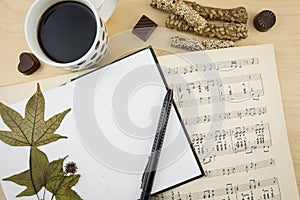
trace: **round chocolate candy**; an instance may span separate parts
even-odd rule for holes
[[[269,30],[269,29],[273,27],[276,21],[276,17],[274,13],[272,11],[268,10],[264,10],[255,16],[255,17],[253,22],[254,26],[258,31],[265,32]]]

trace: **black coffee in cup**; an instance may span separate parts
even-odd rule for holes
[[[91,9],[85,5],[81,3],[73,1],[66,1],[55,4],[47,9],[42,16],[39,23],[38,28],[38,41],[41,48],[44,53],[52,60],[56,62],[63,63],[68,63],[77,60],[87,53],[87,52],[91,47],[96,37],[97,25],[96,21],[95,16]]]

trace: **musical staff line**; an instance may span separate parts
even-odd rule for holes
[[[215,169],[209,170],[205,170],[205,176],[206,178],[210,178],[222,176],[228,176],[234,174],[245,172],[248,173],[249,171],[253,171],[256,170],[273,166],[275,166],[275,159],[273,158],[270,159],[262,160],[256,162],[252,162],[245,164],[238,165],[222,168]]]
[[[253,153],[254,150],[263,149],[264,152],[268,152],[270,147],[272,146],[271,133],[270,134],[269,124],[261,122],[253,125],[232,128],[230,129],[218,130],[207,133],[193,134],[192,137],[192,143],[195,150],[204,165],[205,164],[210,163],[216,159],[216,157],[230,154],[234,154],[244,152],[247,154]]]
[[[184,118],[183,121],[186,126],[195,125],[203,123],[213,122],[222,120],[226,120],[237,119],[237,118],[241,119],[247,117],[259,116],[263,115],[267,113],[267,107],[254,107],[250,108],[247,108],[239,110],[237,110],[229,112],[219,113],[215,114],[211,114],[203,115],[195,117]]]
[[[264,95],[264,91],[262,90],[253,90],[251,91],[246,91],[244,94],[244,92],[228,94],[220,96],[221,95],[210,96],[202,97],[191,99],[175,101],[175,102],[178,106],[179,107],[183,108],[184,107],[189,107],[197,105],[201,105],[217,103],[228,102],[234,103],[237,102],[245,101],[250,99],[254,100],[258,100],[258,98]]]
[[[254,57],[250,58],[240,59],[225,61],[221,61],[212,63],[198,64],[191,65],[178,67],[172,68],[167,67],[163,69],[163,73],[167,76],[169,76],[179,74],[185,74],[197,72],[203,72],[215,70],[218,71],[230,71],[238,68],[242,68],[247,66],[258,65],[259,63],[259,58],[257,57]]]
[[[256,81],[261,80],[261,75],[260,73],[256,73],[254,74],[240,75],[236,76],[220,78],[207,80],[203,80],[190,82],[179,83],[173,84],[169,84],[171,85],[169,86],[174,88],[175,85],[180,91],[180,92],[185,90],[188,91],[192,89],[199,88],[199,86],[202,87],[208,87],[206,90],[213,86],[217,86],[220,87],[224,85],[222,84],[239,83],[239,82]]]
[[[264,96],[264,91],[261,74],[259,72],[254,74],[243,75],[228,77],[220,78],[208,80],[204,80],[172,84],[171,83],[169,87],[174,90],[177,97],[176,102],[179,107],[188,107],[198,105],[217,103],[225,102],[229,102],[233,103],[252,99],[253,100],[259,100],[260,96]]]
[[[271,178],[260,180],[250,179],[248,183],[238,184],[228,183],[222,188],[202,190],[203,191],[190,191],[185,193],[177,191],[171,190],[167,195],[166,193],[160,194],[151,198],[153,200],[199,200],[204,199],[225,200],[281,200],[281,196],[279,182],[277,177],[273,177],[275,178]]]

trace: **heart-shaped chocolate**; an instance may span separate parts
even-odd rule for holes
[[[31,53],[23,52],[25,53],[21,53],[21,55],[19,57],[20,63],[19,61],[18,68],[19,72],[20,72],[26,75],[29,75],[36,71],[40,66],[40,63],[38,59]]]

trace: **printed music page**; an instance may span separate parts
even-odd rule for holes
[[[290,153],[277,72],[273,44],[256,46],[232,48],[228,49],[194,52],[164,56],[158,58],[169,86],[174,90],[174,97],[184,123],[192,140],[193,145],[199,157],[205,172],[205,177],[193,181],[167,192],[157,195],[152,199],[175,200],[194,200],[203,199],[226,200],[263,200],[267,199],[278,200],[295,200],[299,199],[292,161]]]

